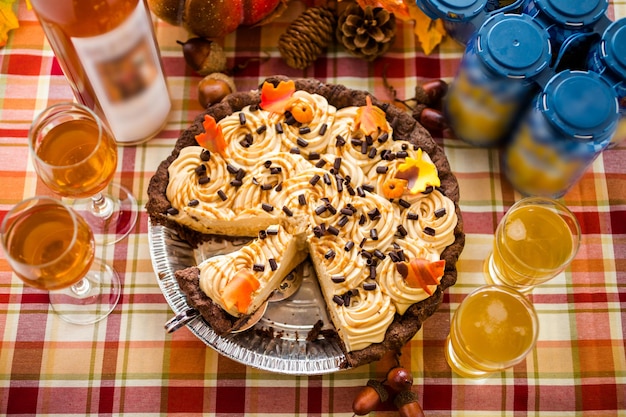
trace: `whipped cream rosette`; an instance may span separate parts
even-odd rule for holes
[[[386,120],[382,120],[383,125],[380,129],[366,135],[359,127],[358,121],[359,117],[359,107],[353,106],[338,110],[335,116],[335,122],[332,127],[330,134],[330,140],[328,144],[328,152],[344,159],[350,163],[361,168],[362,172],[367,172],[379,162],[382,153],[391,151],[393,144],[393,130]]]
[[[336,111],[335,107],[329,104],[325,97],[299,90],[294,92],[283,108],[285,113],[272,112],[269,116],[270,123],[276,127],[276,131],[281,140],[283,151],[291,152],[295,150],[307,158],[313,153],[320,154],[326,150],[329,136],[329,127],[333,125]]]
[[[274,128],[273,123],[269,119],[269,113],[255,106],[247,106],[239,112],[226,117],[219,121],[225,141],[227,145],[224,151],[224,156],[233,164],[239,167],[246,169],[259,160],[264,158],[268,153],[281,151],[281,139]]]
[[[432,285],[428,286],[428,291],[420,286],[411,286],[407,281],[398,271],[396,267],[397,258],[391,256],[384,259],[377,267],[377,280],[383,292],[391,297],[398,313],[403,315],[410,306],[429,297],[436,290],[436,285]],[[439,260],[440,254],[436,251],[426,247],[417,244],[409,239],[398,239],[390,250],[397,254],[402,262],[407,262],[413,259],[423,259],[427,261],[435,261]]]
[[[439,253],[454,241],[454,230],[458,221],[453,202],[437,190],[433,190],[432,192],[416,200],[405,210],[401,213],[401,223],[407,232],[408,237],[419,240],[421,245],[431,248]]]
[[[342,231],[346,237],[352,240],[362,249],[371,252],[378,250],[381,251],[387,248],[393,241],[397,226],[397,217],[393,205],[386,199],[376,194],[366,193],[364,197],[355,196],[352,198],[351,205],[355,214],[349,216],[347,223],[343,226]]]
[[[181,150],[179,155],[168,168],[170,178],[167,189],[167,196],[173,207],[178,213],[174,214],[180,222],[202,230],[202,219],[213,219],[228,220],[234,216],[231,205],[236,190],[222,180],[231,176],[228,170],[226,161],[218,154],[212,154],[198,146],[190,146]]]
[[[299,156],[284,152],[276,152],[272,153],[267,153],[252,166],[242,179],[233,202],[232,207],[235,212],[239,214],[262,213],[269,213],[273,215],[280,215],[278,211],[268,211],[269,206],[263,206],[270,202],[271,191],[279,191],[286,180],[294,176],[304,170],[312,167],[312,165]]]

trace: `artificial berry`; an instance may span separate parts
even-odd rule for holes
[[[385,381],[385,385],[395,392],[401,392],[409,390],[413,384],[413,377],[410,371],[405,368],[397,366],[391,369],[388,373]]]
[[[387,391],[381,382],[374,380],[369,380],[366,386],[362,388],[354,399],[352,406],[353,412],[357,415],[366,415],[375,410],[376,408],[387,400],[389,396]]]

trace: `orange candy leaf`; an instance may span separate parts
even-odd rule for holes
[[[235,305],[239,313],[246,314],[252,300],[252,294],[260,287],[260,283],[256,278],[253,272],[249,269],[240,269],[235,275],[225,286],[222,295],[223,301],[228,310]]]
[[[296,90],[294,80],[290,80],[288,81],[280,81],[276,88],[273,84],[266,81],[262,86],[260,107],[265,110],[281,114],[285,112],[288,103],[291,97]]]
[[[199,145],[208,150],[223,155],[223,153],[226,148],[226,143],[222,131],[221,126],[218,125],[213,117],[209,115],[204,116],[203,126],[206,131],[195,136],[195,138]]]
[[[414,288],[421,288],[431,296],[433,292],[429,286],[435,285],[439,285],[440,281],[444,274],[445,264],[445,260],[440,260],[432,262],[425,259],[415,258],[408,263],[397,263],[396,267],[403,277],[408,286]]]
[[[429,186],[436,187],[440,186],[440,179],[439,179],[436,167],[432,162],[424,160],[422,156],[422,149],[418,149],[416,158],[407,157],[403,163],[398,166],[398,170],[395,175],[395,178],[404,179],[408,181],[408,186],[411,194],[417,194],[426,190]]]
[[[415,20],[414,32],[418,39],[425,54],[428,55],[441,43],[446,33],[446,31],[442,19],[431,20],[414,2],[408,5],[410,15],[413,20]]]
[[[388,125],[386,122],[386,117],[385,112],[381,109],[372,105],[371,98],[370,96],[366,96],[366,105],[362,106],[357,109],[356,122],[355,126],[357,130],[360,129],[364,135],[370,135],[381,130],[387,132],[390,130]]]

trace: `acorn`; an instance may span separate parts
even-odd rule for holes
[[[222,48],[218,43],[205,38],[196,37],[188,39],[186,42],[177,41],[178,44],[182,45],[183,55],[188,66],[201,75],[205,76],[212,73],[225,71],[227,65],[225,53]]]
[[[412,391],[401,391],[394,399],[394,404],[398,410],[400,417],[425,417],[423,410],[419,403],[417,394]]]
[[[416,98],[417,102],[432,108],[439,108],[442,100],[448,91],[448,84],[444,80],[436,79],[425,82],[425,83],[416,85],[415,90]]]
[[[362,388],[354,399],[352,409],[356,416],[366,415],[375,410],[380,405],[389,399],[389,395],[382,383],[376,380],[370,379],[365,387]]]
[[[223,73],[217,72],[205,76],[198,84],[198,99],[201,105],[205,108],[220,101],[228,95],[236,91],[234,80],[229,76]]]
[[[384,383],[394,392],[398,393],[399,392],[410,390],[413,384],[413,377],[410,371],[403,367],[397,366],[390,369],[387,374],[386,379]]]

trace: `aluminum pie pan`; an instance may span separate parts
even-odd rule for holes
[[[266,312],[259,322],[247,331],[223,336],[217,335],[210,326],[202,317],[198,316],[186,324],[190,331],[203,342],[224,356],[248,366],[276,373],[295,375],[316,375],[332,373],[345,369],[346,358],[337,340],[332,338],[327,339],[320,335],[316,341],[306,341],[307,335],[317,321],[321,319],[325,326],[323,330],[330,329],[325,304],[312,265],[307,260],[293,272],[303,274],[301,288],[288,299],[269,303]],[[248,240],[228,241],[217,238],[195,248],[179,237],[175,231],[165,226],[153,224],[148,220],[149,249],[158,284],[167,302],[176,315],[191,308],[187,301],[174,276],[175,271],[199,264],[203,260],[216,255],[231,252],[247,242]]]

